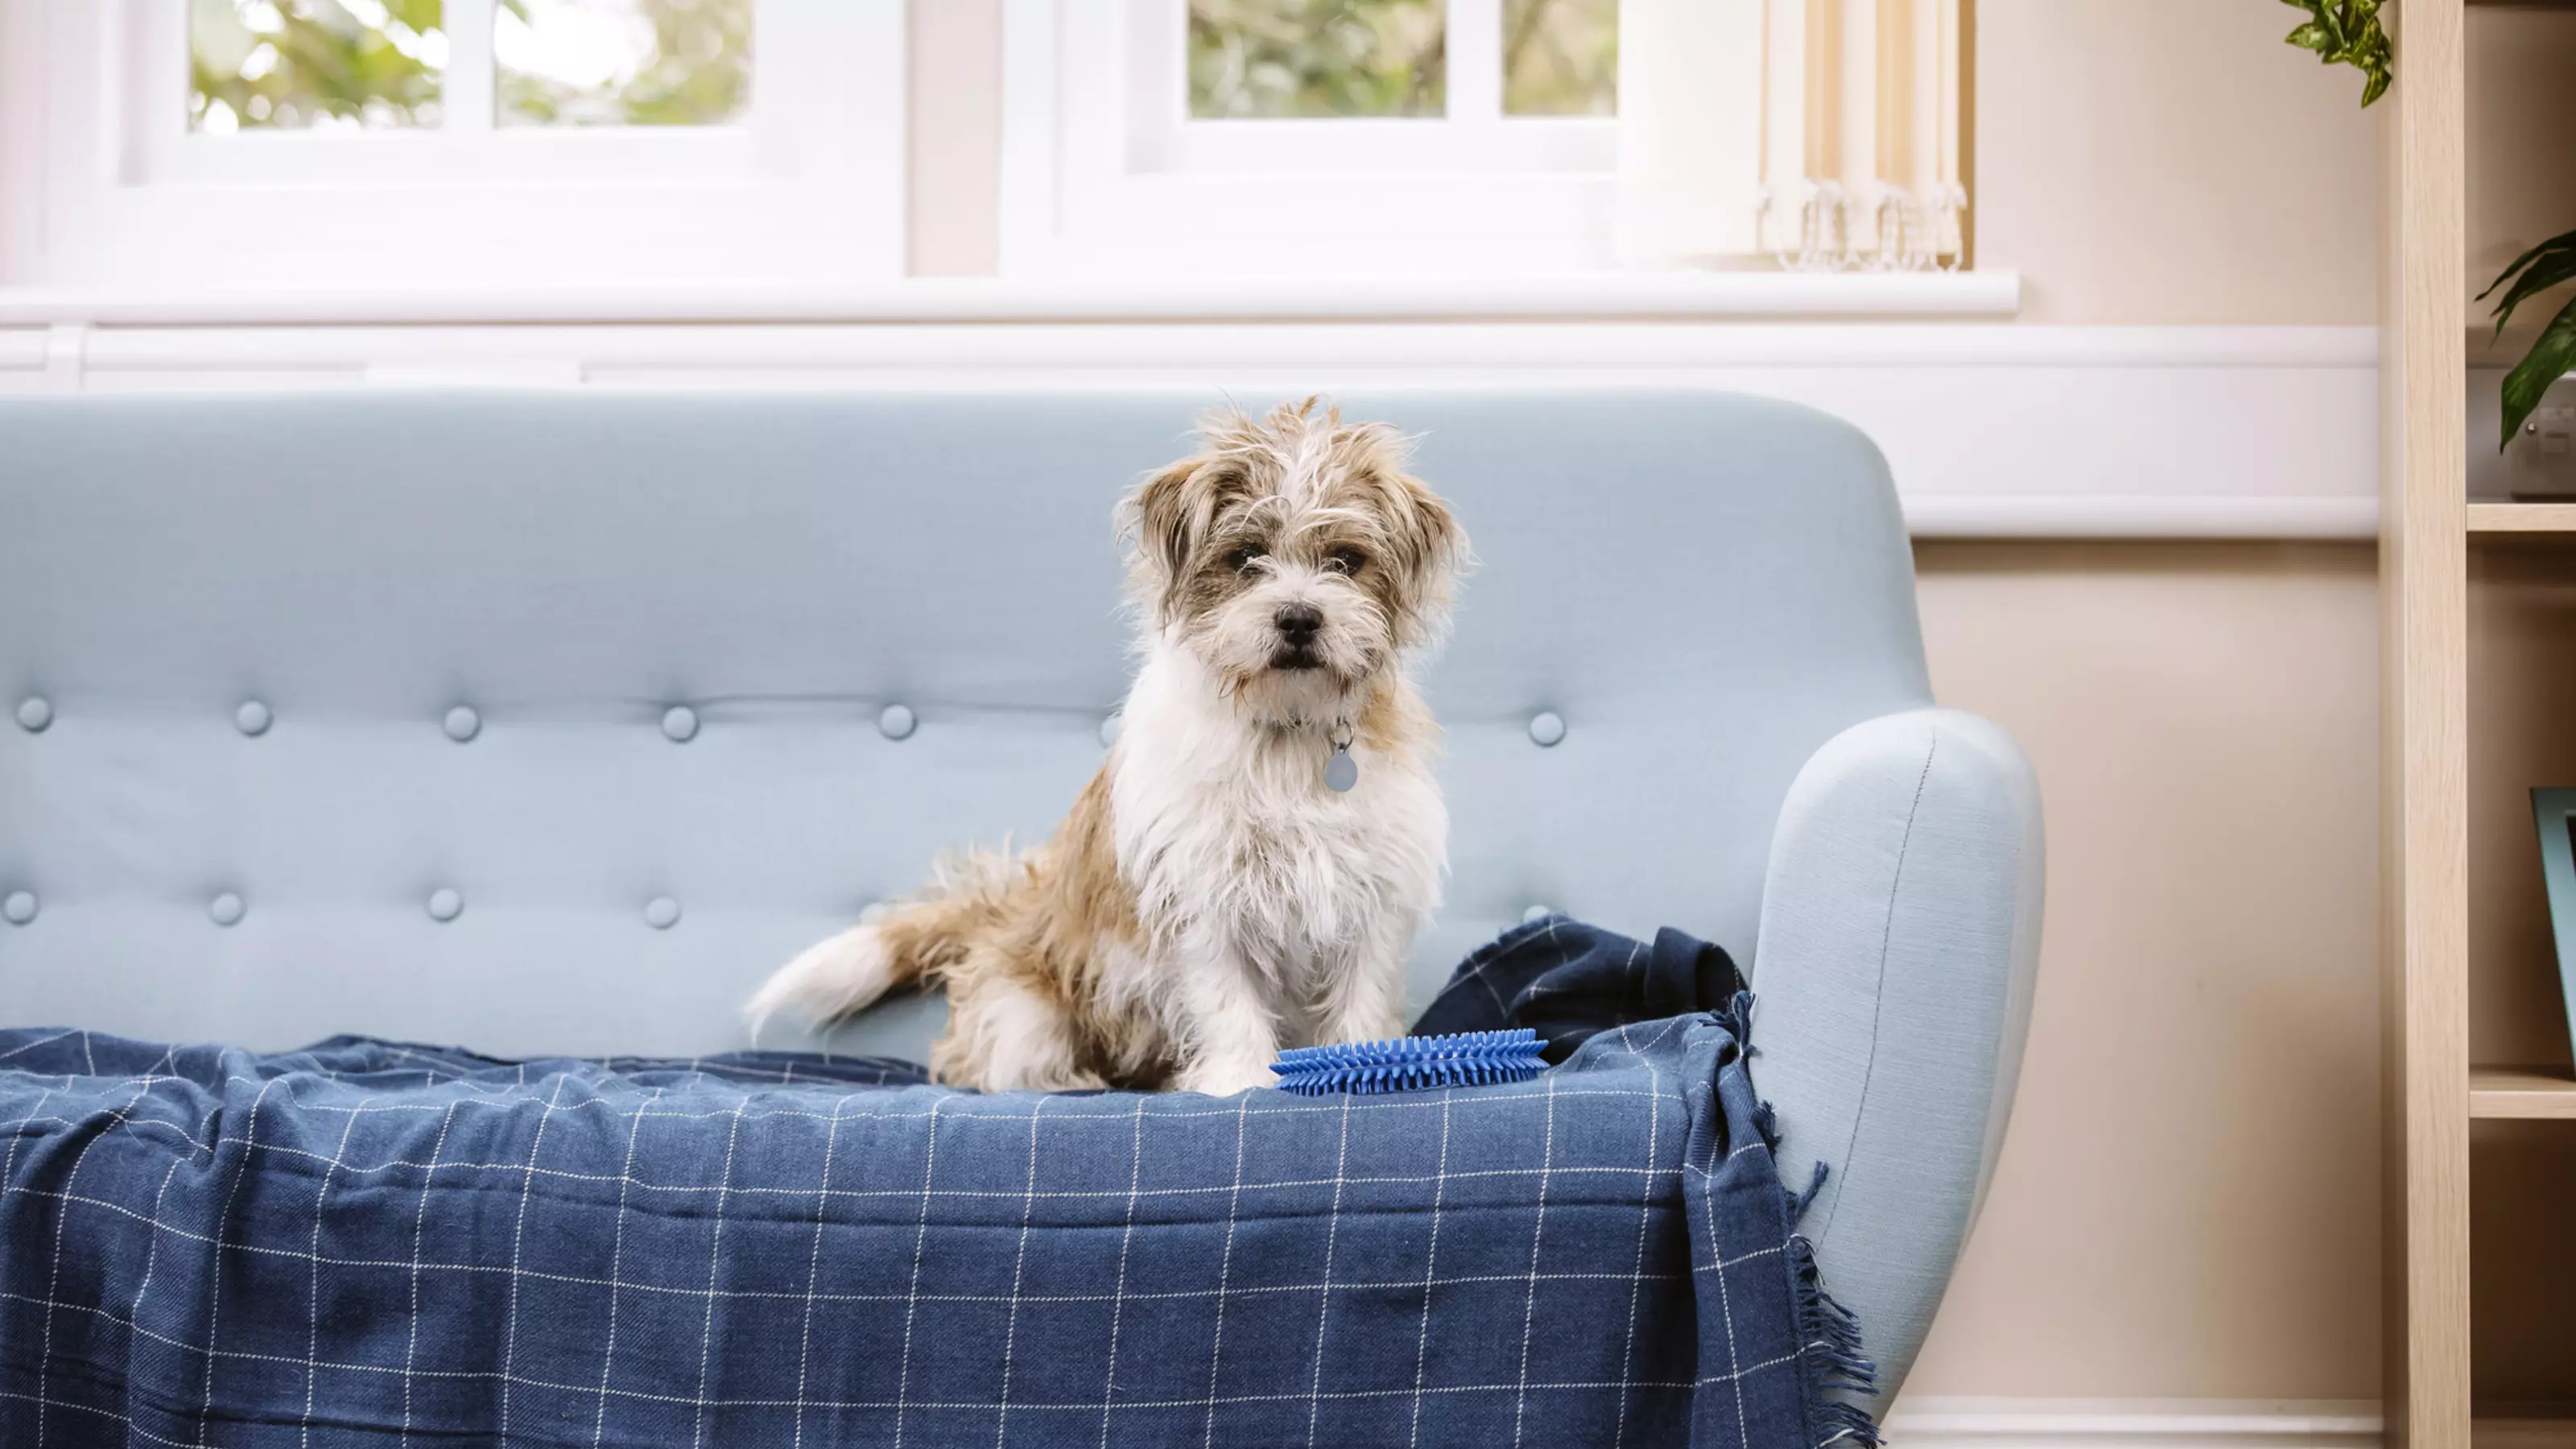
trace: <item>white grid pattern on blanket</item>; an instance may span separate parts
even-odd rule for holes
[[[1153,1111],[1138,1097],[1128,1112],[1127,1189],[1041,1189],[1041,1144],[1067,1117],[1049,1097],[1018,1098],[1012,1110],[941,1095],[925,1111],[885,1110],[874,1093],[840,1090],[828,1111],[760,1104],[746,1091],[723,1113],[662,1110],[672,1086],[655,1086],[622,1111],[598,1096],[565,1101],[568,1077],[555,1077],[522,1156],[506,1161],[445,1157],[460,1119],[513,1102],[423,1070],[446,1100],[396,1105],[297,1100],[297,1111],[344,1114],[332,1153],[259,1139],[273,1093],[307,1079],[271,1078],[209,1145],[177,1123],[137,1115],[159,1075],[138,1076],[126,1111],[85,1145],[58,1189],[21,1185],[13,1169],[23,1140],[74,1120],[47,1110],[76,1080],[45,1090],[26,1114],[1,1124],[0,1192],[51,1200],[59,1239],[86,1212],[147,1224],[145,1273],[126,1314],[22,1290],[16,1274],[0,1273],[0,1298],[41,1309],[47,1329],[44,1372],[52,1374],[51,1330],[58,1315],[102,1315],[134,1337],[201,1361],[192,1439],[172,1440],[130,1417],[52,1394],[0,1393],[37,1402],[40,1431],[65,1435],[58,1413],[109,1418],[135,1440],[211,1449],[224,1419],[219,1365],[290,1366],[302,1372],[304,1411],[297,1442],[312,1444],[323,1386],[335,1376],[401,1381],[400,1443],[432,1431],[414,1422],[415,1388],[483,1380],[496,1388],[503,1432],[522,1395],[578,1396],[595,1446],[611,1442],[612,1405],[684,1408],[698,1449],[729,1412],[783,1410],[800,1449],[812,1419],[890,1411],[897,1445],[910,1425],[951,1443],[936,1415],[982,1414],[996,1449],[1008,1444],[1013,1420],[1029,1415],[1041,1443],[1086,1420],[1109,1446],[1120,1414],[1187,1410],[1203,1444],[1222,1443],[1221,1408],[1303,1402],[1307,1443],[1317,1443],[1326,1405],[1369,1401],[1403,1406],[1408,1440],[1419,1445],[1450,1403],[1486,1395],[1509,1401],[1517,1445],[1536,1395],[1608,1394],[1616,1443],[1628,1441],[1635,1395],[1741,1380],[1795,1361],[1793,1355],[1698,1376],[1637,1377],[1633,1367],[1647,1288],[1675,1278],[1649,1256],[1659,1211],[1679,1219],[1677,1168],[1658,1162],[1673,1101],[1657,1076],[1642,1090],[1568,1087],[1544,1076],[1526,1093],[1439,1093],[1437,1157],[1430,1173],[1349,1173],[1352,1121],[1405,1103],[1347,1097],[1325,1104],[1249,1098]],[[254,1162],[318,1165],[310,1228],[300,1248],[165,1222],[160,1195],[147,1208],[78,1190],[82,1159],[102,1139],[155,1134],[235,1167],[218,1221],[233,1224]],[[300,1262],[306,1280],[304,1353],[296,1356],[226,1345],[220,1297],[203,1304],[201,1343],[148,1322],[143,1309],[167,1241],[213,1256]],[[1133,1397],[1118,1388],[1121,1330],[1130,1304],[1195,1300],[1214,1310],[1204,1393]],[[1480,1285],[1518,1286],[1523,1310],[1517,1368],[1506,1379],[1432,1383],[1437,1292]],[[1532,1349],[1546,1286],[1615,1283],[1626,1306],[1618,1376],[1558,1378],[1533,1372]],[[1015,1394],[1011,1374],[1026,1309],[1108,1303],[1107,1370],[1094,1394]],[[1122,1227],[1114,1284],[1107,1292],[1024,1291],[1039,1205],[1116,1200]],[[1001,1374],[989,1397],[914,1392],[914,1331],[925,1307],[1005,1305]],[[1314,1295],[1315,1351],[1303,1386],[1227,1391],[1226,1312],[1268,1297]],[[1409,1385],[1331,1387],[1325,1377],[1337,1297],[1419,1294]],[[1301,1193],[1331,1191],[1320,1276],[1281,1282],[1235,1282],[1237,1238],[1248,1195]],[[1128,1254],[1147,1205],[1196,1202],[1224,1194],[1224,1240],[1211,1286],[1130,1288]],[[837,1396],[815,1390],[817,1314],[904,1303],[904,1341],[892,1396]],[[398,1363],[377,1363],[334,1354],[323,1330],[326,1272],[403,1271],[413,1329]],[[798,1301],[797,1366],[791,1393],[728,1394],[714,1380],[720,1306]],[[1536,1186],[1523,1271],[1441,1271],[1442,1230],[1465,1184]],[[984,1204],[1000,1198],[1017,1210],[1008,1291],[963,1291],[924,1282],[939,1203]],[[1420,1272],[1341,1274],[1336,1259],[1345,1195],[1360,1189],[1429,1189]],[[416,1335],[426,1282],[493,1275],[507,1283],[498,1368],[442,1366]],[[828,1289],[833,1213],[910,1197],[914,1243],[905,1292]],[[1550,1270],[1546,1250],[1550,1194],[1561,1177],[1586,1182],[1637,1213],[1637,1240],[1623,1269]],[[490,1179],[515,1173],[518,1199],[508,1263],[442,1260],[429,1224],[432,1183]],[[621,1307],[636,1297],[699,1300],[695,1383],[617,1383]],[[631,1205],[646,1199],[712,1205],[703,1288],[630,1277],[625,1230]],[[528,1220],[546,1181],[590,1189],[614,1182],[617,1230],[605,1276],[550,1263]],[[521,1365],[522,1335],[562,1332],[521,1307],[532,1284],[606,1293],[596,1379],[571,1380]],[[811,1205],[802,1291],[727,1286],[725,1228],[778,1222],[741,1205],[794,1198]],[[324,1230],[335,1191],[372,1177],[416,1197],[405,1258],[330,1251]],[[1451,1164],[1453,1116],[1517,1097],[1542,1096],[1543,1134],[1537,1163],[1460,1169]],[[1327,1112],[1340,1117],[1333,1173],[1247,1179],[1245,1145],[1252,1119]],[[1557,1162],[1559,1101],[1643,1099],[1644,1163]],[[1199,1117],[1232,1117],[1234,1161],[1224,1183],[1151,1184],[1146,1179],[1148,1128]],[[835,1186],[846,1127],[862,1118],[873,1125],[927,1119],[916,1189]],[[699,1121],[731,1117],[716,1183],[652,1182],[637,1171],[649,1123]],[[735,1143],[768,1119],[825,1123],[812,1182],[736,1184]],[[1018,1191],[940,1183],[942,1132],[1011,1132],[1025,1143]],[[560,1115],[598,1112],[624,1128],[622,1169],[606,1174],[545,1165],[548,1130]],[[364,1117],[437,1112],[426,1155],[347,1160]],[[1777,1248],[1710,1262],[1728,1318],[1726,1270]],[[161,1178],[164,1191],[184,1161],[170,1158]]]

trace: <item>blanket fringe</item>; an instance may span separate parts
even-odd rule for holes
[[[1865,1397],[1876,1394],[1876,1365],[1864,1357],[1859,1328],[1854,1315],[1822,1288],[1811,1243],[1801,1234],[1792,1234],[1789,1244],[1796,1284],[1800,1339],[1816,1401],[1817,1438],[1811,1449],[1841,1446],[1851,1449],[1881,1449],[1880,1429],[1864,1408],[1845,1395]]]
[[[1810,1449],[1884,1449],[1879,1427],[1859,1401],[1874,1397],[1878,1389],[1875,1363],[1866,1357],[1856,1316],[1824,1290],[1811,1241],[1793,1230],[1787,1243],[1797,1298],[1798,1334],[1816,1438]],[[1749,990],[1739,991],[1724,1009],[1711,1014],[1732,1034],[1748,1061],[1757,1054],[1750,1039],[1755,997]],[[1798,1224],[1827,1181],[1828,1165],[1818,1160],[1806,1189],[1797,1192],[1781,1185],[1787,1222]],[[1772,1103],[1757,1098],[1753,1113],[1753,1125],[1776,1161],[1780,1146],[1780,1132]]]

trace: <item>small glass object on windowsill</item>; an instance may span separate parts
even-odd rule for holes
[[[1964,188],[1952,183],[1920,196],[1900,186],[1882,182],[1851,190],[1834,180],[1800,182],[1796,189],[1797,246],[1774,250],[1773,259],[1784,272],[1953,272],[1961,269],[1961,221],[1968,202]],[[1756,204],[1766,216],[1781,200],[1767,187]]]

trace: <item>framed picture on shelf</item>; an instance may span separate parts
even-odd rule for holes
[[[2531,795],[2563,999],[2569,1010],[2571,1037],[2576,1037],[2576,788],[2534,788]]]

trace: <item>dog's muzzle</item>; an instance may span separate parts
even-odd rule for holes
[[[1273,617],[1281,642],[1271,655],[1270,666],[1275,669],[1302,670],[1321,668],[1324,662],[1316,645],[1325,620],[1322,611],[1313,604],[1299,602],[1282,605]]]

